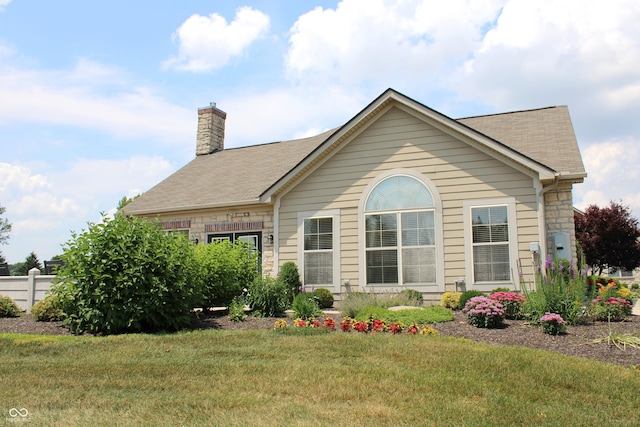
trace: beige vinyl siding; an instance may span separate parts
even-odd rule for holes
[[[391,108],[353,139],[349,141],[321,166],[307,175],[282,196],[280,207],[280,263],[296,260],[296,212],[332,209],[341,209],[341,281],[349,279],[352,290],[358,290],[360,266],[358,231],[358,205],[366,187],[375,177],[386,171],[403,168],[419,172],[432,181],[439,193],[442,203],[445,268],[445,282],[449,291],[456,278],[465,277],[464,240],[462,200],[510,197],[516,198],[518,222],[518,238],[520,257],[528,256],[528,241],[537,241],[536,195],[531,177],[514,169],[398,108]]]

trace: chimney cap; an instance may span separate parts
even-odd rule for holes
[[[215,102],[210,102],[210,104],[209,106],[201,107],[198,108],[198,111],[212,109],[217,111],[224,112],[218,108],[217,107],[217,103]]]

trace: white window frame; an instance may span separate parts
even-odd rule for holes
[[[518,277],[517,270],[518,250],[516,205],[515,198],[511,197],[493,198],[470,200],[463,201],[463,218],[465,245],[465,281],[468,289],[474,289],[482,291],[490,291],[496,287],[511,287],[516,289]],[[504,281],[488,281],[476,282],[474,275],[473,242],[472,219],[472,209],[477,208],[495,207],[496,206],[507,206],[507,218],[509,242],[509,254],[510,280]]]
[[[431,180],[419,172],[412,169],[398,168],[383,172],[371,180],[363,192],[360,200],[358,209],[359,269],[359,287],[361,291],[390,292],[396,292],[401,289],[409,288],[424,292],[445,292],[444,259],[444,241],[442,203],[438,190]],[[421,182],[430,191],[433,201],[433,206],[424,210],[434,210],[435,242],[436,270],[436,279],[435,283],[416,284],[406,285],[399,284],[395,285],[367,285],[366,270],[366,246],[365,213],[375,213],[373,212],[365,212],[366,201],[371,193],[380,182],[390,177],[398,175],[403,175],[411,177]]]
[[[304,222],[306,219],[323,218],[332,218],[332,231],[333,235],[332,242],[332,259],[333,265],[332,280],[332,284],[314,285],[316,286],[326,288],[335,293],[340,293],[340,272],[341,268],[340,259],[340,209],[333,209],[331,210],[326,210],[299,212],[297,219],[297,228],[298,242],[297,255],[299,271],[304,285],[305,270],[304,257],[305,252],[304,247]]]

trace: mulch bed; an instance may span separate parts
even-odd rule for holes
[[[640,316],[632,316],[623,322],[597,322],[593,324],[581,326],[569,326],[566,334],[555,336],[544,334],[539,327],[533,326],[524,321],[505,320],[505,327],[498,329],[489,329],[477,328],[469,324],[462,312],[456,312],[454,321],[433,325],[442,336],[461,337],[479,342],[500,345],[511,345],[541,349],[620,365],[640,369],[640,349],[629,347],[621,349],[612,344],[593,341],[607,337],[610,333],[631,334],[640,338]],[[193,326],[194,329],[240,330],[257,329],[272,329],[277,318],[266,318],[248,317],[244,322],[232,322],[224,312],[204,314]],[[28,315],[15,318],[0,318],[0,333],[15,333],[57,335],[72,335],[60,322],[38,322]],[[341,320],[341,315],[331,315],[337,323]]]

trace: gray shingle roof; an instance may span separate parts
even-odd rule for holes
[[[275,182],[295,166],[334,131],[330,130],[314,137],[223,150],[207,155],[199,156],[126,206],[125,211],[131,214],[193,209],[255,201]]]
[[[310,138],[228,149],[197,157],[182,168],[149,190],[125,207],[126,212],[132,214],[157,213],[242,204],[256,202],[266,191],[283,177],[337,130],[334,129]],[[567,107],[562,106],[500,114],[464,118],[457,121],[556,171],[579,175],[585,172]]]
[[[567,106],[558,106],[539,109],[465,118],[456,120],[504,144],[526,156],[543,164],[558,172],[567,172],[577,174],[585,172],[569,113]]]

